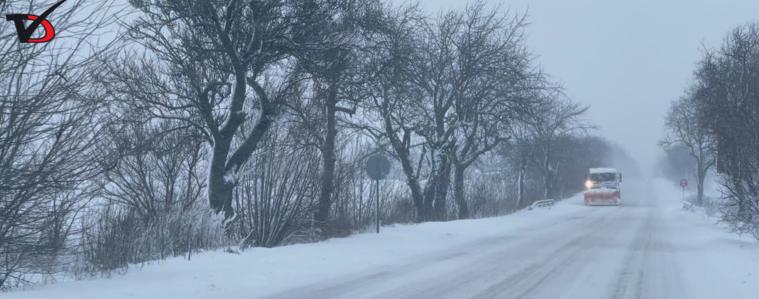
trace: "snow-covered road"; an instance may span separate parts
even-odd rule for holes
[[[649,192],[648,197],[628,191],[625,207],[596,207],[578,210],[555,218],[549,223],[542,223],[519,231],[507,230],[502,234],[451,248],[444,248],[410,263],[373,269],[334,279],[321,281],[289,291],[276,294],[269,298],[693,298],[684,286],[681,267],[675,256],[680,249],[673,244],[678,224],[665,217],[659,200]],[[579,205],[578,200],[569,204]]]
[[[8,298],[220,298],[231,299],[274,298],[652,298],[759,298],[759,247],[755,242],[734,236],[717,227],[713,220],[680,209],[677,190],[661,182],[641,183],[628,182],[624,188],[625,205],[621,207],[584,207],[579,198],[567,200],[548,210],[527,211],[504,217],[477,220],[390,227],[380,235],[366,234],[314,244],[308,244],[269,249],[255,249],[238,256],[219,252],[198,255],[190,262],[178,258],[130,272],[126,275],[107,279],[61,283],[36,289],[2,294]]]

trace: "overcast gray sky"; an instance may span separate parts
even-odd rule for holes
[[[712,48],[719,46],[724,36],[735,26],[759,20],[759,0],[722,1],[716,0],[654,0],[632,1],[610,0],[599,1],[583,0],[488,0],[492,3],[520,12],[527,12],[530,25],[527,29],[528,45],[544,70],[565,87],[567,95],[577,102],[591,105],[588,119],[600,127],[599,134],[626,148],[630,154],[644,165],[652,165],[660,151],[655,143],[662,138],[664,118],[670,102],[679,97],[691,80],[693,70],[705,46]],[[445,9],[464,7],[467,1],[455,0],[421,0],[422,6],[433,14]]]

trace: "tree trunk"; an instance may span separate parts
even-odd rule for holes
[[[337,84],[331,83],[326,100],[326,134],[324,142],[321,147],[321,151],[323,163],[320,181],[320,194],[318,200],[318,207],[314,218],[317,226],[321,228],[323,234],[328,232],[328,223],[329,213],[332,202],[332,196],[334,189],[334,182],[336,159],[336,137],[338,133],[336,125],[337,101]]]
[[[237,102],[231,110],[227,123],[213,135],[213,154],[211,158],[208,182],[209,182],[208,191],[209,204],[214,212],[223,214],[227,224],[234,220],[235,213],[232,204],[235,185],[235,176],[240,169],[249,159],[256,150],[275,120],[277,113],[277,104],[271,102],[262,87],[254,83],[253,88],[261,102],[261,114],[253,128],[233,153],[231,151],[231,145],[236,132],[245,119],[244,114],[240,113],[242,106],[240,97],[244,97],[244,88],[236,87],[235,96]],[[238,82],[245,82],[243,73],[238,76]]]
[[[703,162],[699,161],[698,165],[697,182],[697,205],[699,206],[703,206],[704,189],[704,185],[706,174],[706,170],[704,169]]]
[[[526,169],[525,170],[526,166],[527,165],[523,164],[520,167],[519,171],[518,182],[518,196],[516,205],[516,209],[520,209],[521,208],[524,201],[524,184]]]
[[[403,141],[398,136],[396,130],[393,126],[393,122],[390,116],[389,108],[385,105],[380,107],[382,114],[384,125],[384,132],[388,137],[397,157],[401,163],[402,169],[406,178],[406,183],[410,190],[412,199],[416,210],[416,222],[422,222],[428,219],[427,211],[424,200],[424,195],[417,176],[414,172],[414,167],[411,160],[409,147],[411,140],[411,131],[403,128]]]
[[[226,175],[226,162],[229,152],[229,145],[232,141],[219,136],[214,140],[213,149],[213,155],[211,158],[209,173],[208,195],[210,206],[215,213],[223,213],[225,219],[231,219],[234,215],[234,210],[232,206],[232,198],[234,186],[234,179]]]
[[[447,203],[446,198],[450,183],[451,165],[451,160],[446,156],[442,156],[439,167],[432,172],[432,176],[426,187],[425,194],[425,203],[426,221],[444,221],[447,217]]]
[[[447,200],[447,196],[450,185],[451,168],[449,164],[443,174],[437,186],[434,203],[435,205],[435,215],[434,220],[439,221],[444,221],[448,220]]]
[[[552,180],[552,172],[550,168],[550,158],[548,152],[551,149],[547,148],[546,147],[546,152],[544,156],[543,166],[544,172],[544,198],[542,199],[549,199],[550,194],[551,190]]]
[[[467,202],[465,196],[464,176],[466,167],[463,165],[456,163],[455,167],[454,180],[454,196],[457,204],[458,210],[458,219],[466,219],[470,217],[470,214]]]

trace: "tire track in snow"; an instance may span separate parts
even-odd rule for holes
[[[483,239],[449,249],[433,255],[422,256],[414,262],[393,266],[384,266],[379,269],[342,278],[326,284],[322,282],[271,295],[263,298],[301,298],[305,295],[312,298],[444,298],[450,295],[451,289],[477,282],[483,278],[483,273],[498,273],[502,275],[503,270],[502,263],[504,257],[508,258],[512,252],[528,251],[532,248],[538,248],[545,245],[545,239],[537,239],[511,234],[506,234]],[[601,210],[582,211],[584,217],[573,214],[554,219],[555,225],[602,227],[600,223],[609,219],[603,215],[597,216],[588,223],[589,217],[597,214]],[[554,226],[546,230],[538,230],[534,235],[548,234],[555,235],[561,231],[562,227]],[[431,272],[439,268],[447,272],[420,279],[418,273]],[[464,273],[452,271],[449,266],[460,264],[465,263]],[[388,285],[384,292],[377,293],[371,291],[382,285]],[[562,247],[549,254],[559,256],[555,253],[566,247]],[[593,232],[588,232],[584,235],[589,235]],[[537,229],[531,226],[532,231]],[[531,267],[537,267],[531,263]]]
[[[565,270],[566,266],[577,260],[576,257],[584,251],[582,244],[585,244],[596,237],[598,232],[606,229],[606,224],[610,222],[610,217],[607,216],[590,223],[589,226],[596,228],[573,239],[568,243],[561,246],[553,251],[548,260],[540,263],[535,263],[528,267],[497,282],[473,297],[478,299],[489,298],[524,298],[534,291],[545,281],[554,274],[559,271]]]
[[[622,266],[618,272],[614,292],[610,298],[616,299],[627,298],[641,298],[642,285],[645,274],[642,267],[649,249],[650,249],[651,233],[650,233],[652,217],[649,212],[643,225],[636,230],[635,236],[627,247],[629,252],[625,256]]]

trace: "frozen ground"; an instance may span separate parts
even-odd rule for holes
[[[127,275],[104,279],[61,283],[34,289],[1,294],[5,299],[56,298],[66,299],[179,298],[185,299],[204,298],[246,299],[257,298],[707,298],[759,298],[759,244],[727,233],[710,219],[681,210],[679,202],[680,192],[661,182],[642,183],[626,182],[623,192],[625,207],[584,207],[579,197],[565,201],[548,210],[533,210],[498,218],[384,228],[382,235],[365,234],[314,244],[297,245],[271,249],[254,249],[238,255],[219,252],[197,255],[189,262],[179,258],[129,271]]]

